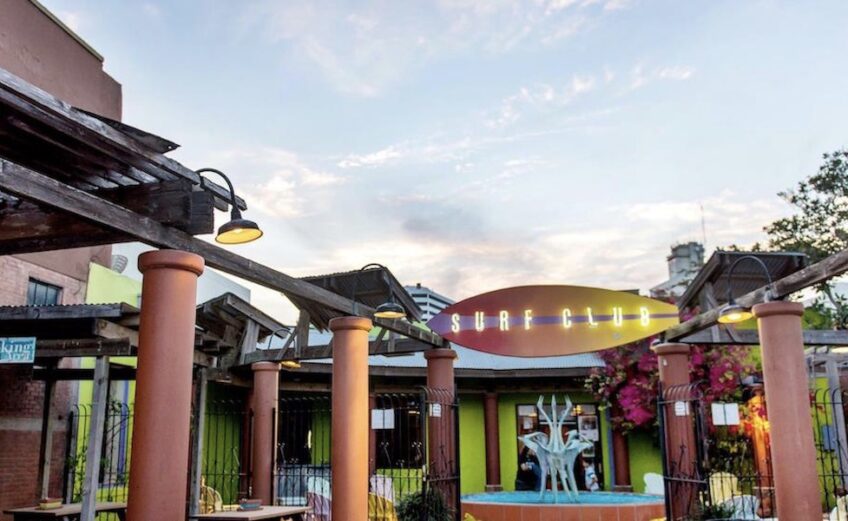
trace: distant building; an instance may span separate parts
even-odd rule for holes
[[[418,306],[422,311],[422,317],[424,322],[428,321],[447,307],[453,304],[455,301],[417,283],[415,286],[405,286],[406,290]]]
[[[696,241],[672,246],[671,253],[667,258],[669,276],[668,280],[651,288],[650,293],[653,298],[678,298],[683,294],[689,284],[704,264],[704,246]]]

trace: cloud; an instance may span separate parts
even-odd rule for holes
[[[341,168],[351,168],[377,166],[383,165],[390,161],[401,157],[403,153],[395,146],[390,146],[372,153],[361,155],[353,154],[349,155],[336,164]]]
[[[146,2],[142,4],[142,9],[144,13],[152,18],[158,18],[162,13],[160,6],[156,4],[150,2]]]
[[[489,127],[497,129],[505,128],[517,122],[525,108],[532,107],[540,110],[552,107],[561,107],[569,104],[576,98],[593,90],[596,83],[594,76],[588,76],[574,75],[563,87],[555,86],[548,83],[541,83],[531,87],[521,87],[518,92],[503,99],[500,108],[485,122]]]
[[[87,24],[87,19],[81,12],[61,10],[59,11],[54,11],[57,17],[69,28],[78,34]]]
[[[636,90],[656,80],[683,81],[691,79],[697,70],[693,66],[682,65],[658,67],[646,72],[644,65],[638,64],[632,68],[631,74],[630,90]]]
[[[345,183],[346,179],[339,174],[321,169],[310,164],[293,151],[269,147],[242,147],[218,152],[216,163],[228,171],[250,172],[249,178],[233,179],[238,193],[244,197],[250,209],[260,212],[268,216],[285,219],[294,219],[310,216],[325,205],[314,205],[316,201],[325,200],[335,193],[335,189]]]
[[[468,53],[503,54],[517,49],[552,45],[590,28],[594,20],[600,18],[611,2],[601,5],[570,0],[537,0],[532,2],[521,0],[440,0],[436,2],[388,2],[369,1],[349,5],[339,2],[322,2],[298,3],[262,0],[242,6],[237,25],[242,36],[260,35],[267,43],[280,46],[291,60],[303,60],[315,67],[338,91],[355,96],[373,97],[401,81],[408,73],[425,63],[447,57],[454,58]]]

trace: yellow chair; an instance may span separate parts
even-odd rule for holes
[[[739,496],[741,493],[738,486],[738,478],[730,473],[724,472],[717,472],[710,475],[709,479],[710,495],[713,504],[720,504],[730,500],[735,496]]]
[[[369,493],[368,502],[369,520],[378,521],[398,521],[397,515],[393,503],[386,498]]]

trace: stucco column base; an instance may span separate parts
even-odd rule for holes
[[[161,250],[144,253],[139,257],[138,266],[143,275],[135,401],[128,497],[128,519],[132,521],[154,521],[185,518],[190,436],[192,374],[195,327],[197,277],[204,271],[204,261],[199,255],[173,250]]]
[[[813,431],[810,409],[809,388],[803,349],[801,318],[804,309],[802,304],[791,302],[769,302],[753,306],[753,312],[757,320],[762,353],[765,395],[767,402],[776,505],[779,518],[801,521],[820,521],[822,514]]]
[[[274,505],[273,488],[273,476],[275,461],[277,434],[276,420],[279,395],[279,384],[280,364],[272,362],[258,362],[251,365],[253,373],[253,391],[251,395],[251,407],[253,412],[252,467],[252,497],[261,500],[263,505]]]
[[[665,431],[665,456],[667,469],[673,474],[684,476],[694,476],[697,455],[693,413],[692,408],[691,393],[684,387],[690,383],[690,348],[689,344],[665,343],[652,347],[658,356],[659,376],[666,401],[674,402],[664,405]],[[681,482],[673,485],[667,493],[670,499],[671,519],[676,519],[689,513],[698,499],[698,489],[692,484]],[[686,414],[679,416],[675,406],[677,400],[684,401]]]
[[[429,414],[428,459],[433,474],[445,476],[451,472],[451,462],[456,460],[456,454],[450,404],[455,396],[454,360],[458,357],[456,352],[449,348],[435,348],[424,352],[424,356],[427,361],[427,386],[430,390],[429,400],[440,403],[442,411],[440,416]]]
[[[369,463],[369,416],[368,345],[368,333],[373,326],[370,319],[359,317],[341,317],[330,320],[329,327],[333,334],[331,449],[332,495],[332,518],[336,520],[366,521],[368,517]]]

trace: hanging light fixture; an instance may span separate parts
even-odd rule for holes
[[[395,301],[390,282],[386,279],[389,293],[389,297],[387,301],[377,306],[373,315],[375,318],[390,319],[401,319],[407,316],[404,308]],[[356,295],[359,277],[364,270],[371,268],[379,268],[383,270],[384,278],[387,271],[386,267],[380,264],[372,263],[364,266],[357,271],[354,279],[353,290],[351,298],[355,311],[356,305]]]
[[[301,368],[300,360],[296,359],[291,359],[287,360],[283,360],[279,362],[281,367],[289,370],[293,369],[297,369]],[[292,330],[289,326],[283,326],[269,333],[269,338],[266,350],[271,348],[272,341],[275,336],[281,331],[286,331],[289,335],[293,335]]]
[[[728,288],[728,301],[726,305],[721,308],[717,321],[722,324],[734,324],[743,322],[752,318],[753,314],[749,308],[742,306],[736,302],[732,294],[732,277],[734,270],[738,264],[745,260],[753,260],[760,266],[765,274],[768,283],[766,287],[764,299],[767,302],[771,300],[772,280],[768,269],[761,259],[752,255],[746,255],[734,261],[728,271],[728,278],[727,282]]]
[[[257,224],[253,221],[243,218],[239,208],[233,186],[229,178],[219,170],[211,168],[201,168],[197,173],[211,172],[220,175],[226,182],[230,191],[231,220],[219,227],[215,240],[220,243],[230,245],[247,243],[258,239],[264,234]]]

